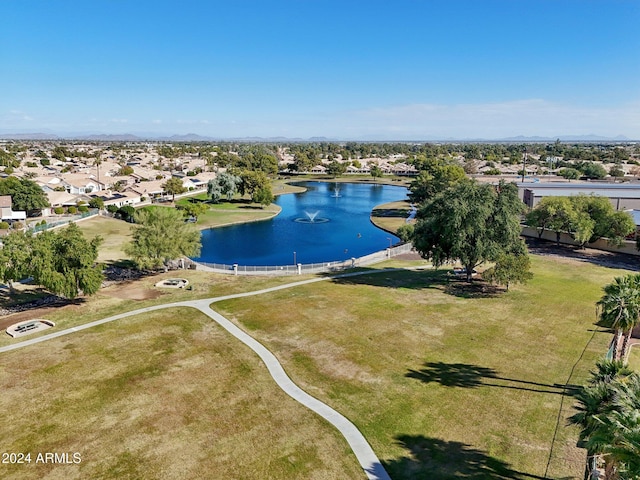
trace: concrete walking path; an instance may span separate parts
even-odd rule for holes
[[[295,287],[316,282],[376,273],[387,273],[407,269],[385,269],[373,271],[355,272],[325,277],[309,279],[255,291],[197,300],[170,303],[138,309],[42,336],[0,348],[0,353],[6,352],[29,346],[124,318],[163,309],[181,307],[195,308],[211,318],[232,335],[253,350],[264,362],[270,374],[280,388],[292,398],[322,417],[338,429],[352,449],[369,480],[391,480],[385,469],[366,439],[353,423],[334,409],[305,392],[290,379],[277,359],[268,349],[229,320],[212,309],[209,305],[220,301],[257,295]]]

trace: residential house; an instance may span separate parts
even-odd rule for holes
[[[67,192],[75,195],[82,194],[91,194],[105,189],[105,183],[97,181],[94,175],[76,174],[66,174],[62,179],[62,184]]]
[[[0,198],[0,220],[6,222],[11,223],[15,221],[22,221],[26,220],[26,211],[12,211],[12,199],[10,195],[2,195]]]

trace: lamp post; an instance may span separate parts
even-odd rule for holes
[[[392,238],[388,237],[386,237],[389,242],[389,248],[392,248]]]

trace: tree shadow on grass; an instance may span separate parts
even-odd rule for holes
[[[493,457],[482,451],[464,443],[431,438],[420,435],[400,435],[396,437],[397,444],[408,451],[407,455],[394,459],[381,462],[385,469],[394,480],[457,480],[461,479],[470,480],[527,480],[531,479],[544,480],[544,477],[515,470],[508,463]]]
[[[367,285],[379,287],[395,288],[422,289],[434,288],[442,290],[444,285],[448,282],[447,276],[447,272],[440,270],[422,270],[392,269],[362,268],[358,270],[359,275],[349,276],[339,276],[332,279],[333,283],[349,285]],[[325,275],[336,275],[332,272]],[[367,275],[366,272],[371,272],[371,275]]]
[[[44,307],[60,307],[72,304],[81,304],[85,302],[85,298],[78,298],[71,300],[53,294],[41,287],[37,287],[27,290],[20,290],[13,293],[7,288],[0,288],[0,308],[5,309],[5,314],[11,314]]]
[[[210,204],[214,203],[209,198],[205,199],[190,197],[185,199],[187,203],[196,204],[202,204],[202,203],[206,204]]]
[[[462,298],[493,298],[498,296],[505,291],[496,285],[490,284],[482,280],[475,279],[471,283],[455,278],[450,280],[448,284],[444,288],[445,293]]]
[[[410,369],[404,377],[416,379],[424,383],[438,383],[445,387],[475,388],[483,386],[552,394],[574,396],[579,390],[581,386],[570,384],[565,385],[556,383],[550,384],[510,378],[501,376],[494,369],[475,365],[456,363],[428,362],[419,370]]]
[[[491,298],[497,296],[502,292],[500,288],[477,279],[471,283],[455,278],[449,270],[441,270],[427,269],[423,270],[403,269],[390,269],[362,268],[359,272],[371,271],[371,275],[362,274],[344,277],[337,277],[333,279],[333,283],[356,285],[366,285],[392,288],[425,289],[434,288],[450,295],[462,298]],[[333,272],[326,275],[336,275]]]

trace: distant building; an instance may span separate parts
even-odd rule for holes
[[[528,207],[532,208],[536,206],[542,198],[552,196],[565,196],[567,197],[581,194],[588,195],[595,195],[605,197],[609,199],[616,210],[640,209],[640,184],[622,184],[579,182],[573,183],[569,182],[547,183],[518,183],[518,187],[522,195],[522,200]]]

